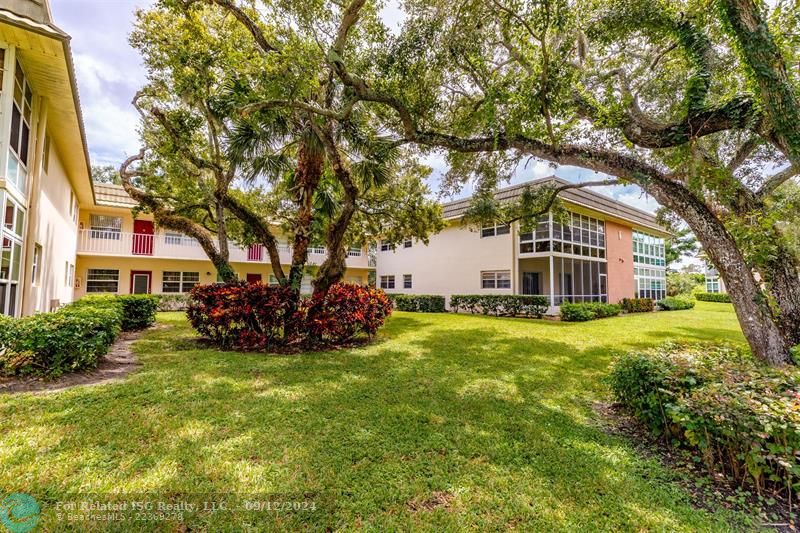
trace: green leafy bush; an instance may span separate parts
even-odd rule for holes
[[[455,312],[465,311],[474,314],[478,313],[486,315],[505,316],[520,316],[541,318],[547,311],[549,307],[549,297],[540,295],[452,295],[450,299],[450,307]]]
[[[666,311],[685,310],[695,308],[695,302],[686,298],[668,297],[667,298],[660,300],[656,303],[659,309]]]
[[[122,313],[120,308],[112,305],[82,306],[69,305],[55,312],[38,314],[20,319],[3,320],[3,334],[0,338],[0,369],[6,375],[36,375],[55,377],[62,374],[95,367],[100,357],[105,354],[120,332],[122,321]]]
[[[615,304],[610,304],[599,302],[587,302],[585,303],[563,303],[560,307],[560,316],[562,321],[573,322],[580,322],[620,315],[621,307]]]
[[[626,298],[621,301],[622,310],[627,313],[651,312],[655,310],[655,303],[653,299],[649,298]]]
[[[800,372],[795,368],[771,368],[756,361],[748,354],[734,347],[711,345],[682,345],[673,343],[649,352],[636,352],[628,354],[616,362],[609,377],[609,384],[615,398],[657,433],[666,435],[699,452],[699,456],[710,470],[721,472],[740,483],[751,482],[759,491],[768,484],[778,491],[789,487],[800,488]]]
[[[142,294],[140,295],[90,295],[82,298],[69,306],[83,307],[87,306],[95,308],[119,308],[122,313],[122,331],[133,331],[143,329],[152,325],[155,321],[155,316],[159,302],[159,296]]]
[[[699,292],[695,294],[695,298],[700,301],[712,302],[721,303],[730,303],[731,301],[729,295],[725,293],[717,293]]]
[[[438,295],[420,295],[398,294],[387,295],[394,304],[395,308],[400,311],[417,312],[445,312],[445,297]]]

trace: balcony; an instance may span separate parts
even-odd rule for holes
[[[189,237],[172,234],[147,234],[85,229],[79,231],[78,242],[78,255],[84,255],[129,257],[149,257],[163,259],[209,260],[197,241]],[[263,246],[257,245],[243,247],[230,243],[230,261],[234,263],[270,263],[269,256]],[[371,266],[367,254],[361,250],[352,249],[348,251],[347,266],[353,268],[367,268]],[[309,247],[308,264],[319,265],[325,260],[327,252],[324,247]],[[281,264],[290,264],[292,251],[289,245],[280,245],[279,249]]]

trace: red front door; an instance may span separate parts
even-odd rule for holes
[[[262,281],[262,275],[257,273],[253,274],[249,273],[247,274],[246,275],[246,281],[249,283],[258,283]]]
[[[154,226],[152,221],[144,220],[134,220],[134,228],[132,252],[135,255],[153,255]]]

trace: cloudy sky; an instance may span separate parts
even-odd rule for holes
[[[116,166],[129,155],[137,152],[140,146],[137,130],[138,117],[130,103],[135,92],[145,83],[145,72],[138,54],[128,45],[128,34],[132,26],[135,9],[147,7],[151,0],[51,0],[51,6],[56,24],[72,36],[72,46],[90,153],[93,164],[111,164]],[[560,167],[555,170],[544,162],[530,164],[518,171],[511,183],[517,183],[556,174],[573,182],[599,178],[592,172],[572,167]],[[601,191],[631,205],[653,212],[659,206],[653,199],[643,194],[637,186],[608,188]],[[435,191],[440,176],[447,169],[442,157],[432,156],[425,162],[435,169],[430,184]],[[396,28],[402,17],[401,12],[391,4],[384,12],[387,23]],[[461,196],[471,192],[467,186]]]

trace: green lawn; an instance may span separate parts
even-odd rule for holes
[[[162,314],[158,321],[170,327],[151,331],[135,345],[143,367],[122,382],[40,395],[0,396],[0,490],[28,492],[43,505],[42,524],[50,531],[76,527],[57,521],[54,506],[69,493],[153,493],[175,498],[206,493],[239,493],[227,496],[230,511],[188,513],[182,518],[191,530],[356,529],[500,530],[514,527],[524,531],[629,530],[724,530],[739,516],[695,510],[669,470],[637,454],[623,439],[606,435],[597,428],[591,402],[607,397],[601,380],[615,354],[660,343],[668,339],[743,341],[730,305],[700,302],[695,310],[621,317],[580,324],[471,316],[396,313],[381,332],[378,343],[362,348],[297,356],[243,354],[201,349],[181,313]],[[315,501],[316,510],[255,513],[235,508],[243,496],[270,495],[274,499]],[[174,522],[114,524],[118,530],[182,530]]]

